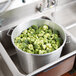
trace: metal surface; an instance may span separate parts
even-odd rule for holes
[[[17,26],[13,31],[11,36],[12,42],[15,47],[17,50],[18,57],[22,68],[26,73],[30,73],[39,68],[43,66],[56,60],[60,57],[62,49],[65,44],[66,40],[66,36],[62,27],[48,20],[42,19],[35,19],[37,20],[32,20],[26,23],[25,23],[22,25]],[[14,43],[14,39],[20,35],[22,31],[29,28],[30,26],[35,25],[39,26],[43,25],[46,24],[53,29],[58,30],[59,31],[61,36],[63,40],[63,44],[56,50],[47,54],[37,55],[39,54],[31,54],[23,51],[18,48],[17,47]]]
[[[75,49],[76,50],[75,44],[76,46],[76,43],[73,39],[71,35],[69,35],[69,33],[66,34],[70,36],[70,43],[69,43],[65,45],[60,58],[55,61],[44,66],[36,70],[29,74],[27,74],[27,76],[31,76],[36,74],[40,72],[45,70],[46,69],[47,69],[55,64],[56,64],[72,56],[76,54],[76,53]],[[12,56],[12,58],[13,62],[17,65],[16,66],[21,73],[25,74],[25,73],[21,68],[18,60],[17,55],[16,55]]]
[[[3,30],[5,31],[1,31],[0,34],[0,41],[6,50],[9,55],[11,56],[15,54],[16,53],[15,49],[12,44],[11,42],[11,38],[8,36],[7,35],[8,30]],[[8,44],[8,45],[7,46],[7,44]]]
[[[23,23],[24,19],[26,21],[30,19],[42,16],[46,15],[47,16],[51,18],[52,19],[53,19],[51,15],[52,11],[53,13],[54,8],[50,9],[47,10],[41,13],[37,12],[36,9],[37,5],[41,2],[39,2],[41,0],[39,0],[36,2],[34,2],[29,5],[26,5],[19,8],[14,9],[5,13],[1,18],[0,16],[0,18],[5,20],[2,22],[2,26],[4,27],[0,28],[1,31],[2,28],[6,28],[6,26],[10,27],[18,25],[21,23]],[[66,27],[67,26],[71,25],[71,24],[76,22],[76,11],[75,6],[76,8],[76,1],[74,0],[66,0],[68,1],[64,0],[58,0],[58,5],[56,10],[55,17],[56,20],[55,20],[57,23],[62,25]],[[29,9],[31,10],[28,10]]]
[[[42,2],[36,7],[37,11],[42,12],[47,9],[50,8],[55,7],[57,4],[57,0],[42,0]]]
[[[11,72],[13,76],[23,76],[21,75],[25,76],[23,74],[19,73],[19,72],[15,66],[15,65],[12,61],[7,53],[4,48],[2,44],[0,42],[0,53],[2,57],[6,64],[7,66],[8,64],[8,67]],[[12,65],[12,66],[11,67],[11,65]],[[8,70],[7,69],[7,71],[8,71]]]
[[[53,62],[48,64],[48,65],[44,66],[36,70],[34,72],[31,73],[29,75],[27,74],[28,76],[30,76],[38,73],[38,72],[45,70],[46,68],[51,67],[53,65],[61,61],[63,61],[65,59],[73,55],[75,55],[76,52],[75,50],[76,49],[75,45],[76,45],[75,41],[74,40],[72,37],[68,32],[67,35],[69,35],[71,38],[70,38],[70,44],[66,44],[62,52],[62,54],[61,57],[57,60]],[[10,70],[14,69],[14,71],[16,71],[17,74],[15,74],[15,72],[13,72],[14,73],[14,76],[17,76],[17,74],[19,75],[21,73],[21,74],[23,74],[23,75],[21,75],[21,76],[25,75],[26,73],[21,69],[19,62],[18,62],[18,59],[17,56],[15,54],[12,56],[11,57],[16,66],[15,66],[15,68],[14,67],[11,63],[8,64],[8,66],[9,66]],[[7,60],[7,56],[5,56],[6,54],[4,56],[1,57],[4,57]],[[7,51],[2,49],[4,55],[4,51]],[[10,67],[10,65],[12,65],[12,68]],[[18,72],[19,69],[20,73]],[[2,47],[0,47],[1,49]],[[17,68],[16,70],[15,68]],[[6,43],[7,44],[8,42]],[[7,64],[7,61],[6,61]],[[10,62],[10,60],[9,61]],[[0,45],[1,46],[1,45]],[[3,47],[4,48],[4,47]],[[12,50],[12,49],[11,49]],[[10,51],[10,50],[9,50]]]
[[[10,41],[9,39],[11,38],[7,36],[7,32],[9,29],[6,31],[6,30],[5,31],[2,29],[3,31],[1,32],[0,39],[1,39],[1,42],[2,44],[6,44],[3,48],[2,45],[0,45],[0,48],[2,51],[1,55],[2,55],[2,57],[6,62],[9,67],[10,70],[13,70],[14,69],[14,71],[12,71],[12,72],[14,76],[17,76],[18,75],[19,76],[20,75],[20,76],[25,76],[26,75],[26,76],[31,76],[34,75],[44,70],[47,69],[55,64],[56,64],[76,54],[76,51],[75,50],[76,50],[76,46],[75,45],[76,45],[76,42],[75,39],[73,37],[70,33],[66,31],[66,33],[67,35],[70,36],[70,43],[67,44],[64,47],[63,51],[62,51],[61,57],[55,61],[46,65],[46,66],[44,66],[36,70],[29,74],[26,74],[21,68],[20,64],[19,63],[18,59],[14,48],[13,45],[10,44],[11,42],[8,44],[8,41]],[[10,53],[11,53],[11,59],[10,59],[10,56],[9,59],[7,58],[8,55],[10,55]],[[7,63],[9,61],[9,62],[11,62],[11,59],[13,60],[12,64],[11,63]],[[8,55],[7,55],[7,53],[5,53],[5,51],[7,52],[8,51]],[[7,50],[3,49],[7,47]],[[7,47],[8,46],[11,45],[11,47]],[[7,27],[6,29],[9,28]],[[13,64],[15,64],[14,66]],[[8,48],[10,48],[8,49]],[[11,51],[13,51],[11,52]],[[8,44],[8,45],[7,44]],[[11,48],[12,47],[12,48]],[[5,56],[6,55],[6,56]],[[9,60],[10,59],[10,60]],[[8,60],[8,61],[7,60]],[[12,65],[12,66],[11,66]],[[11,68],[12,67],[12,68]],[[15,71],[15,72],[14,72]]]
[[[43,71],[36,75],[37,76],[65,76],[63,74],[67,73],[69,71],[73,68],[75,58],[75,54],[74,56],[70,57],[67,59],[59,63],[58,63],[55,65]]]
[[[66,44],[62,52],[62,54],[61,57],[57,60],[51,63],[48,64],[48,65],[44,66],[34,71],[35,71],[29,74],[27,74],[27,76],[30,76],[38,73],[52,66],[52,65],[57,64],[59,62],[63,61],[64,59],[67,59],[68,57],[71,57],[71,56],[76,54],[76,51],[75,50],[76,50],[76,46],[75,45],[76,45],[76,42],[72,35],[70,35],[71,34],[66,31],[66,34],[69,35],[71,38],[70,38],[70,44]],[[7,36],[7,31],[8,31],[7,29],[10,27],[7,27],[6,30],[5,29],[2,29],[3,31],[1,31],[0,39],[1,39],[1,43],[5,45],[4,47],[0,47],[0,48],[6,48],[6,47],[9,48],[9,49],[3,51],[3,53],[2,54],[4,54],[4,51],[6,51],[7,52],[8,51],[9,53],[13,54],[13,56],[11,56],[12,59],[15,65],[16,65],[15,68],[14,68],[14,66],[10,63],[8,64],[8,66],[12,65],[12,68],[10,70],[14,69],[14,71],[16,71],[17,74],[14,74],[14,72],[12,72],[14,74],[14,76],[16,76],[19,75],[20,73],[24,75],[20,75],[21,76],[25,75],[26,73],[21,69],[20,64],[19,64],[17,56],[15,56],[16,53],[13,52],[16,50],[14,48],[13,49],[11,47],[7,47],[7,46],[11,45],[12,46],[11,44],[10,44],[11,42],[8,44],[8,41],[11,41],[9,40],[11,38]],[[4,57],[7,60],[7,56],[1,56]],[[15,69],[16,67],[17,69]],[[6,38],[8,38],[6,39]],[[11,52],[11,51],[13,51]],[[6,55],[6,53],[5,54]],[[8,62],[6,61],[6,62]],[[8,44],[8,45],[7,44]],[[3,50],[3,49],[2,49]]]
[[[5,62],[1,56],[0,54],[0,76],[13,76],[11,72]]]
[[[6,2],[8,0],[0,0],[0,3]]]
[[[13,46],[11,42],[10,36],[9,38],[7,35],[7,31],[13,27],[19,25],[19,24],[24,22],[26,19],[26,23],[28,19],[29,21],[29,17],[26,17],[30,15],[30,17],[32,14],[36,14],[36,12],[33,12],[36,10],[32,10],[34,11],[30,14],[30,12],[26,9],[30,9],[32,7],[30,6],[25,8],[25,6],[20,8],[19,8],[8,12],[4,14],[1,18],[5,19],[4,22],[2,22],[3,27],[0,27],[0,38],[1,44],[0,44],[0,50],[2,50],[2,54],[1,52],[2,57],[4,60],[5,61],[6,61],[7,65],[7,67],[8,65],[11,72],[12,72],[13,76],[31,76],[36,74],[47,69],[55,64],[56,64],[74,55],[76,55],[76,39],[75,32],[75,28],[74,26],[74,30],[70,28],[70,30],[68,29],[69,30],[65,32],[67,33],[66,34],[70,36],[70,43],[69,43],[65,45],[63,50],[62,53],[61,57],[55,61],[46,65],[47,66],[44,66],[36,70],[29,74],[27,74],[21,69],[16,53],[16,51]],[[75,10],[76,5],[76,1],[74,0],[57,0],[59,1],[59,5],[62,5],[60,6],[59,7],[58,5],[57,10],[55,18],[56,18],[56,22],[66,27],[66,26],[70,26],[72,24],[76,22],[76,8]],[[49,17],[51,17],[51,14],[52,10],[48,10],[42,14],[38,13],[37,15],[32,16],[32,17],[36,18],[37,17],[41,17],[39,16],[45,15]],[[6,70],[3,68],[1,69],[0,70],[0,75],[7,76],[8,76],[8,71],[9,73],[8,69]],[[7,72],[6,73],[6,75],[2,70],[2,69]],[[0,63],[1,67],[2,65],[5,62],[2,63]],[[13,63],[11,64],[12,63],[7,63],[8,61],[11,62]],[[36,6],[33,6],[32,9],[35,9],[34,7]],[[24,13],[24,9],[28,11],[26,11]],[[69,33],[67,32],[69,31],[71,32]],[[73,35],[73,36],[71,35],[72,33]],[[8,54],[6,53],[7,51],[8,53]],[[32,4],[33,5],[36,3]],[[3,47],[1,47],[2,46],[3,44]],[[8,55],[8,59],[7,57]],[[19,13],[20,12],[22,13]],[[76,65],[76,62],[75,63]],[[12,65],[13,64],[15,65]]]
[[[76,23],[73,24],[68,27],[65,28],[69,30],[68,31],[76,38]]]
[[[56,12],[54,15],[55,15],[55,21],[60,24],[66,27],[67,26],[69,26],[75,23],[76,23],[76,7],[75,9],[76,5],[76,1],[74,0],[73,1],[62,6],[57,7]]]
[[[7,1],[4,7],[0,9],[0,13],[3,13],[8,7],[11,3],[11,0],[7,0]]]

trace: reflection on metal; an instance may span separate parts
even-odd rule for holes
[[[46,9],[51,8],[52,8],[57,5],[58,1],[56,0],[43,0],[43,2],[42,2],[38,5],[36,9],[37,9],[37,11],[41,12]]]
[[[4,20],[5,19],[0,19],[0,27],[2,27],[2,23]]]
[[[47,6],[48,8],[56,5],[57,3],[57,1],[55,0],[47,0]]]

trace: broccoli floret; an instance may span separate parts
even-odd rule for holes
[[[22,48],[27,48],[27,45],[24,43],[15,43],[16,46],[22,50],[24,49]]]
[[[32,25],[32,28],[36,30],[38,29],[38,26],[36,25]]]
[[[45,51],[46,48],[46,45],[44,44],[43,43],[42,47]]]
[[[44,36],[44,38],[49,38],[50,36],[49,32],[48,34],[47,32]]]
[[[17,38],[13,41],[16,43],[21,43],[20,37],[15,37]]]
[[[52,45],[55,50],[58,49],[58,45],[54,44],[52,44]]]
[[[34,44],[34,49],[39,49],[37,50],[41,49],[40,45],[36,44]]]
[[[34,54],[34,52],[28,49],[27,48],[27,52],[33,54]]]
[[[50,49],[52,47],[50,43],[47,43],[46,46],[47,49]]]
[[[31,50],[33,50],[34,49],[32,44],[28,44],[28,48]]]
[[[26,38],[27,37],[22,37],[21,40],[23,42],[25,42]]]
[[[45,54],[48,53],[44,50],[39,50],[39,54]]]
[[[27,33],[27,29],[22,32],[24,34],[26,34]]]
[[[43,29],[43,26],[40,26],[38,30],[39,30],[39,31]]]
[[[52,29],[47,29],[49,30],[45,30],[45,33],[50,33],[48,34],[52,35]]]
[[[30,43],[28,39],[26,39],[25,42],[27,44],[29,44]]]
[[[24,34],[22,34],[18,37],[23,38],[24,36]]]
[[[43,30],[48,30],[48,26],[46,24],[43,26]]]
[[[34,42],[36,39],[37,38],[31,37],[30,38],[30,43],[34,43]]]
[[[45,32],[42,30],[40,30],[38,35],[39,37],[44,35]]]
[[[31,34],[36,32],[35,31],[35,30],[31,28],[27,31]]]
[[[56,42],[59,47],[62,43],[64,41],[59,37],[57,39],[56,37]]]

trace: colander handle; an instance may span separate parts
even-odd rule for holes
[[[11,36],[11,34],[15,27],[12,28],[7,31],[7,36]]]
[[[69,44],[70,42],[70,38],[72,37],[68,36],[67,37],[66,44]]]
[[[45,16],[42,16],[41,19],[44,19],[52,21],[49,17]]]

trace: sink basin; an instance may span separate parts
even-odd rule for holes
[[[65,28],[74,36],[75,40],[76,38],[76,23],[72,24],[69,26]]]
[[[57,9],[55,15],[55,21],[60,24],[66,27],[67,26],[68,26],[76,22],[76,1],[72,1],[72,2],[66,4],[62,6],[57,7]]]
[[[7,35],[8,30],[3,30],[5,31],[1,31],[0,34],[0,41],[6,50],[9,55],[11,56],[15,54],[16,52],[14,47],[11,42],[11,37]]]

